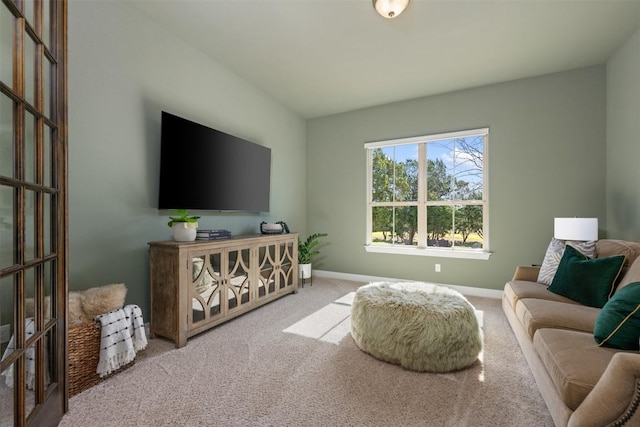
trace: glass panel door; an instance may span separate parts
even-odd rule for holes
[[[66,85],[64,67],[66,63],[66,0],[0,1],[0,412],[0,425],[24,426],[29,425],[56,426],[67,408],[65,345],[65,327],[67,268],[66,251],[67,231],[66,182],[67,153],[66,140]]]

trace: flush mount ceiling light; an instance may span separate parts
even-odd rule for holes
[[[410,0],[373,0],[373,5],[375,9],[382,17],[387,18],[393,18],[401,14],[407,6]]]

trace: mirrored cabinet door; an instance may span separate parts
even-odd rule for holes
[[[253,300],[250,284],[250,266],[251,262],[250,257],[251,252],[249,248],[241,248],[237,249],[232,249],[227,252],[228,275],[227,276],[227,307],[229,311],[242,308],[249,305]]]
[[[261,246],[258,250],[258,262],[259,266],[258,287],[258,298],[265,298],[275,294],[277,290],[276,284],[277,278],[277,272],[276,268],[278,259],[275,244],[268,244],[270,245]]]
[[[222,315],[221,295],[223,295],[223,278],[220,268],[222,261],[222,252],[206,254],[194,254],[190,256],[192,277],[191,288],[191,323],[194,325]]]

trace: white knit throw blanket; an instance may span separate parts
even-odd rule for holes
[[[105,314],[97,316],[94,320],[101,325],[101,346],[100,357],[96,372],[101,378],[113,372],[134,360],[136,356],[136,352],[145,348],[147,344],[143,318],[141,309],[136,305],[128,305],[123,308],[115,310]]]

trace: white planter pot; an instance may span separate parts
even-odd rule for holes
[[[312,270],[312,265],[313,264],[310,263],[306,264],[299,264],[299,278],[306,279],[311,278]]]
[[[195,241],[197,231],[198,223],[189,223],[183,222],[181,223],[175,223],[172,225],[173,235],[173,240],[181,242],[186,242]]]

